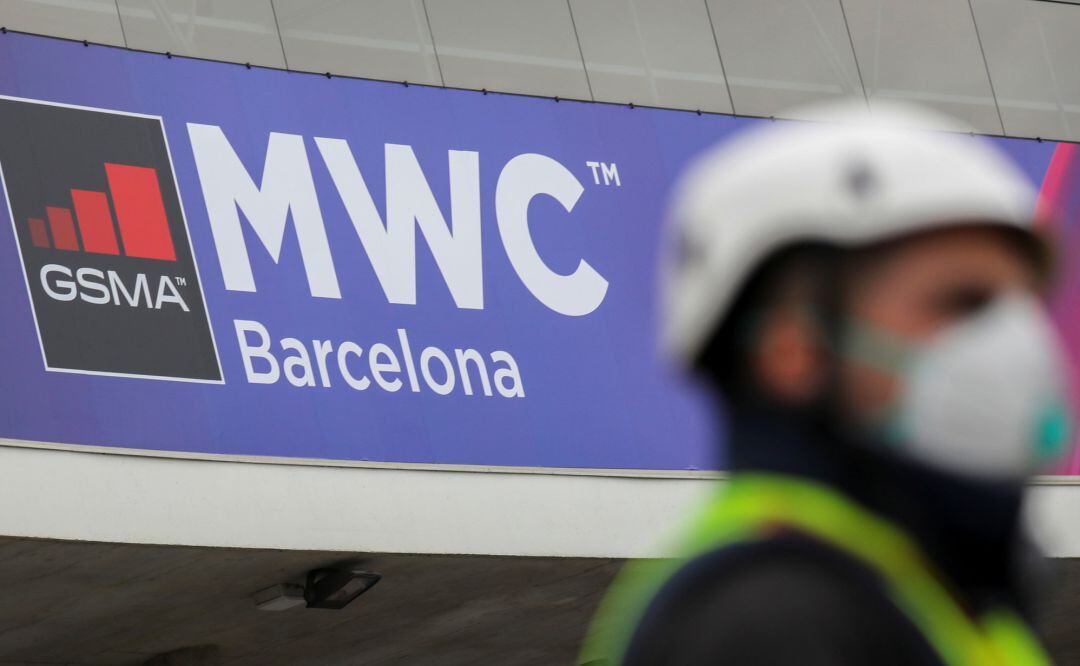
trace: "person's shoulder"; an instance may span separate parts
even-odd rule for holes
[[[627,663],[709,663],[721,657],[736,663],[800,664],[810,666],[817,664],[940,664],[921,634],[892,601],[880,578],[871,570],[836,548],[802,535],[792,534],[718,549],[689,560],[662,588],[633,636]]]

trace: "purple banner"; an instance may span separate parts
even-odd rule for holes
[[[705,399],[666,370],[656,354],[656,267],[669,186],[693,156],[730,134],[764,120],[520,97],[318,76],[155,55],[9,33],[0,39],[0,157],[8,222],[0,231],[0,353],[6,364],[0,379],[0,438],[196,453],[441,464],[679,470],[723,467],[722,445]],[[1055,144],[1002,140],[1033,179],[1041,183]]]

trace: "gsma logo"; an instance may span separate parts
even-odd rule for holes
[[[160,118],[0,97],[0,173],[19,250],[47,370],[53,370],[220,383],[222,375]]]

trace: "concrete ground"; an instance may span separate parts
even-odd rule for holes
[[[238,666],[394,664],[436,664],[444,666],[484,663],[534,665],[571,664],[599,596],[621,564],[614,560],[462,556],[358,555],[365,568],[384,574],[379,584],[343,611],[298,608],[281,612],[258,611],[249,595],[273,584],[302,579],[306,571],[350,558],[346,553],[229,549],[0,538],[0,664],[42,664],[186,666],[221,665]],[[1080,664],[1080,560],[1060,560],[1059,583],[1041,615],[1040,627],[1060,664]]]
[[[0,664],[40,664],[193,666],[212,663],[234,666],[397,664],[437,664],[447,666],[483,663],[552,665],[571,662],[599,596],[620,564],[613,560],[460,556],[364,555],[363,566],[384,575],[379,584],[341,611],[297,608],[280,612],[258,611],[249,595],[277,583],[303,578],[305,571],[343,560],[343,553],[176,547],[0,538]]]
[[[1037,626],[1058,666],[1072,666],[1080,664],[1080,558],[1053,559],[1056,570],[1049,586],[1045,593],[1045,602],[1039,610]]]

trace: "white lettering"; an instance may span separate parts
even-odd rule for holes
[[[145,296],[146,307],[154,307],[151,300],[148,282],[146,275],[142,273],[137,275],[132,292],[128,292],[127,288],[122,281],[118,273],[110,270],[107,274],[114,304],[120,305],[120,294],[123,294],[125,300],[130,307],[138,307],[140,300],[140,296]]]
[[[425,239],[455,303],[460,308],[483,309],[483,287],[479,191],[479,159],[476,151],[449,151],[450,199],[452,232],[441,211],[412,148],[406,145],[385,144],[385,164],[386,222],[385,226],[346,140],[316,137],[315,141],[388,301],[400,304],[416,304],[416,269],[415,234],[418,226]]]
[[[412,356],[411,347],[405,329],[398,329],[399,344],[400,344],[405,364],[406,372],[412,392],[418,392],[420,390],[415,367]]]
[[[502,351],[495,351],[491,353],[491,358],[493,362],[501,362],[505,363],[507,367],[496,370],[494,374],[494,382],[499,393],[504,397],[524,397],[525,393],[522,384],[520,374],[515,360],[508,352]],[[508,386],[503,383],[503,379],[509,379],[512,383]]]
[[[73,275],[70,270],[62,265],[54,264],[47,264],[41,267],[39,276],[43,289],[47,295],[56,300],[63,301],[71,301],[75,299],[78,291],[75,283],[70,280],[62,280],[58,279],[50,283],[49,277],[56,272],[69,278]]]
[[[591,170],[594,181],[594,184],[600,184],[600,179],[598,168],[600,167],[600,163],[596,161],[587,161],[586,164]]]
[[[248,320],[233,320],[248,383],[275,384],[284,376],[289,385],[296,387],[332,387],[331,371],[335,366],[327,360],[335,354],[335,344],[329,340],[311,339],[310,343],[291,337],[282,338],[275,343],[265,326],[259,322]],[[525,393],[517,363],[508,351],[494,351],[490,355],[494,376],[489,375],[485,357],[475,349],[453,349],[456,365],[451,355],[436,346],[425,346],[418,359],[419,373],[425,386],[437,395],[451,395],[460,384],[465,395],[474,395],[473,375],[478,376],[483,395],[492,397],[492,385],[503,398],[524,397]],[[399,342],[404,346],[400,352],[386,344],[377,342],[368,347],[366,365],[364,361],[364,348],[352,341],[344,341],[336,346],[336,367],[345,383],[353,390],[365,391],[374,384],[387,392],[400,392],[404,385],[402,358],[407,356],[408,335],[406,329],[398,329]],[[370,369],[370,377],[358,371],[357,363]],[[275,356],[273,349],[280,346],[282,356]]]
[[[370,379],[365,376],[358,380],[350,371],[347,365],[347,355],[351,353],[359,359],[362,354],[362,348],[352,342],[346,341],[339,346],[338,351],[338,364],[340,372],[348,385],[355,390],[366,390],[370,385]]]
[[[601,163],[602,173],[605,185],[609,185],[612,181],[619,188],[621,185],[616,163]]]
[[[92,305],[112,304],[117,306],[140,307],[151,309],[161,309],[163,304],[170,303],[177,305],[186,313],[190,309],[168,275],[160,275],[156,295],[152,297],[146,273],[138,273],[130,290],[119,273],[113,270],[103,271],[90,267],[81,267],[75,271],[73,281],[71,268],[57,264],[47,264],[41,267],[40,279],[43,290],[52,299],[62,301],[72,301],[77,298]],[[56,279],[53,275],[61,275],[70,279]]]
[[[299,135],[272,132],[269,137],[260,185],[256,186],[219,126],[188,123],[188,131],[225,285],[228,290],[255,292],[256,288],[238,212],[238,207],[275,263],[280,260],[287,220],[291,214],[312,297],[341,298],[340,291],[303,140]]]
[[[282,365],[284,373],[289,383],[296,387],[315,386],[313,371],[307,349],[298,339],[288,337],[281,340],[280,344],[283,350],[296,352],[286,357]]]
[[[400,366],[397,358],[390,347],[382,343],[376,343],[369,348],[369,368],[377,384],[386,391],[396,392],[403,386],[400,378],[395,378],[391,381],[386,379],[383,373],[400,373]],[[386,357],[385,361],[379,360]]]
[[[157,295],[157,299],[154,306],[156,310],[161,308],[162,303],[167,302],[178,304],[186,312],[190,311],[185,302],[168,276],[163,275],[160,277]]]
[[[466,395],[473,395],[472,386],[468,369],[468,361],[472,361],[477,370],[478,375],[481,381],[483,392],[485,396],[491,396],[492,392],[490,382],[487,375],[486,365],[482,356],[476,349],[455,350],[458,367],[458,371],[461,376],[462,387]]]
[[[94,268],[84,267],[76,270],[76,278],[80,287],[80,291],[79,296],[81,300],[93,304],[100,305],[109,303],[111,300],[111,295],[109,289],[104,286],[105,274],[101,271]],[[98,296],[90,296],[86,294],[87,290],[98,293]]]
[[[328,340],[323,341],[319,340],[313,340],[312,344],[315,352],[316,361],[320,376],[320,382],[323,387],[330,387],[331,385],[327,369],[327,356],[333,352],[333,348],[332,343]]]
[[[270,342],[268,330],[260,322],[247,320],[233,320],[248,382],[258,384],[271,384],[276,383],[280,376],[279,365],[270,350]],[[263,359],[270,366],[266,372],[258,372],[254,369],[253,358]],[[254,333],[260,341],[255,345],[249,345],[247,339],[247,333]]]
[[[435,347],[427,347],[422,351],[420,359],[421,371],[426,383],[432,390],[441,395],[447,395],[453,391],[455,384],[455,378],[451,361],[443,351]],[[444,381],[438,382],[433,376],[430,368],[432,359],[437,359],[443,367]]]
[[[550,270],[540,257],[530,235],[528,223],[528,207],[533,198],[541,194],[552,196],[570,213],[583,191],[582,185],[562,164],[546,156],[530,153],[516,156],[508,162],[500,174],[496,189],[496,212],[499,230],[507,256],[519,277],[535,297],[552,310],[568,316],[581,316],[591,313],[600,305],[606,294],[608,283],[596,270],[583,259],[571,275],[560,275]]]

